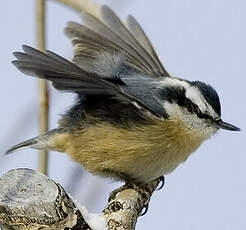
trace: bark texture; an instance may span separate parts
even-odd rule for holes
[[[29,230],[48,229],[52,230],[58,229],[62,229],[66,230],[71,229],[75,230],[78,229],[90,229],[84,220],[79,210],[61,186],[40,173],[29,169],[16,169],[8,172],[0,178],[0,222],[3,230]]]
[[[109,230],[131,230],[135,229],[138,217],[140,216],[143,209],[148,209],[149,202],[152,194],[156,189],[161,179],[157,179],[145,185],[139,185],[132,183],[123,186],[116,190],[112,192],[110,197],[112,197],[107,205],[103,211],[107,226]]]
[[[142,209],[148,205],[151,196],[160,182],[160,178],[147,184],[142,186],[133,183],[129,183],[117,189],[110,194],[110,200],[103,212],[104,217],[99,214],[89,214],[69,196],[60,185],[39,172],[29,169],[16,169],[8,172],[0,178],[0,224],[3,230],[39,230],[43,229],[58,230],[103,230],[107,229],[112,230],[131,230],[135,229],[137,219],[141,213]]]

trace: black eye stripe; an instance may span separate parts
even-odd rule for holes
[[[175,103],[179,105],[179,106],[187,109],[190,113],[194,113],[200,118],[206,119],[209,120],[214,121],[213,117],[210,116],[210,115],[203,113],[202,112],[196,104],[192,102],[189,98],[187,98],[185,94],[186,90],[184,88],[178,87],[167,87],[163,89],[160,92],[161,99],[165,100],[171,103]]]
[[[213,120],[213,116],[212,118],[210,115],[203,113],[202,112],[197,105],[193,103],[190,99],[186,98],[185,100],[185,104],[184,102],[183,107],[185,107],[189,112],[194,113],[200,118],[208,119],[209,120]]]
[[[204,113],[199,109],[197,105],[192,102],[191,100],[187,99],[191,105],[188,107],[192,107],[193,109],[194,110],[190,110],[188,109],[190,108],[186,107],[187,108],[189,112],[194,113],[200,118],[201,118],[212,121],[216,121],[214,118],[206,113]]]

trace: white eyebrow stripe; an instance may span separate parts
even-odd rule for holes
[[[173,86],[173,87],[177,86],[175,87],[184,87],[185,89],[190,86],[189,85],[186,81],[185,81],[177,78],[165,78],[161,81],[156,82],[158,86],[162,88],[163,87]]]

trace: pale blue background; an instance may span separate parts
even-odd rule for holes
[[[112,6],[121,17],[125,18],[128,13],[133,14],[142,24],[153,43],[167,69],[172,75],[192,80],[199,80],[209,83],[215,87],[220,95],[224,120],[243,128],[241,133],[222,131],[201,146],[199,150],[189,158],[187,162],[182,165],[166,178],[167,183],[164,189],[153,194],[149,210],[146,216],[139,218],[137,229],[202,230],[217,230],[246,229],[246,169],[245,136],[246,124],[245,90],[246,60],[246,2],[242,0],[233,1],[227,0],[161,0],[157,1],[139,0],[125,0],[103,1]],[[16,70],[10,63],[13,59],[12,52],[20,50],[22,44],[35,45],[34,26],[34,0],[10,0],[1,2],[0,24],[1,28],[0,56],[1,70],[1,80],[0,101],[1,105],[0,124],[0,153],[4,152],[7,148],[16,143],[37,134],[36,114],[37,104],[36,82],[33,78],[27,77]],[[78,200],[87,206],[90,211],[97,212],[102,209],[106,202],[109,192],[120,185],[105,179],[101,179],[89,175],[63,154],[50,152],[49,176],[61,184]],[[47,34],[47,47],[71,60],[72,54],[70,41],[63,35],[63,29],[66,22],[70,20],[80,21],[79,16],[71,10],[49,0],[47,16],[48,23]],[[26,150],[1,158],[0,173],[19,167],[36,168],[37,153],[32,150]],[[51,88],[51,121],[50,127],[54,128],[60,113],[72,103],[73,96],[69,94],[61,94]]]

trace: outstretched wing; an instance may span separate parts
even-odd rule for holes
[[[98,19],[90,14],[84,13],[83,18],[84,26],[74,22],[69,22],[64,32],[71,38],[74,49],[74,55],[73,62],[90,73],[94,71],[94,66],[90,64],[96,60],[101,53],[112,53],[110,54],[119,53],[124,54],[126,64],[133,67],[138,70],[151,76],[158,77],[169,77],[168,73],[162,65],[148,38],[134,17],[129,16],[127,22],[127,28],[111,9],[106,6],[102,6],[101,11],[101,20]]]
[[[24,52],[15,52],[14,55],[18,59],[12,62],[19,70],[26,74],[51,81],[56,89],[75,92],[81,95],[106,97],[111,96],[115,97],[118,101],[125,102],[132,104],[136,103],[138,108],[139,107],[145,111],[147,110],[157,117],[162,117],[166,115],[160,102],[155,96],[153,86],[156,79],[146,76],[145,76],[134,69],[126,65],[123,56],[116,54],[112,56],[105,53],[103,57],[99,57],[95,63],[94,61],[95,69],[99,74],[90,72],[78,66],[50,51],[46,51],[46,54],[28,46],[23,46]],[[113,68],[108,68],[109,65]]]
[[[65,59],[50,51],[42,52],[27,46],[23,46],[24,52],[14,52],[17,60],[13,61],[14,65],[23,72],[29,75],[50,80],[56,89],[75,92],[83,97],[85,95],[88,101],[93,98],[102,98],[102,101],[112,98],[122,104],[132,104],[141,112],[148,111],[158,117],[165,117],[166,114],[161,103],[158,98],[158,91],[157,82],[162,80],[162,77],[170,77],[162,65],[149,40],[140,26],[132,16],[128,16],[128,28],[124,25],[111,9],[104,5],[101,9],[101,21],[88,13],[83,15],[85,26],[74,22],[69,22],[65,30],[66,34],[71,38],[74,48],[74,54],[73,63]],[[129,111],[133,108],[129,106]]]

